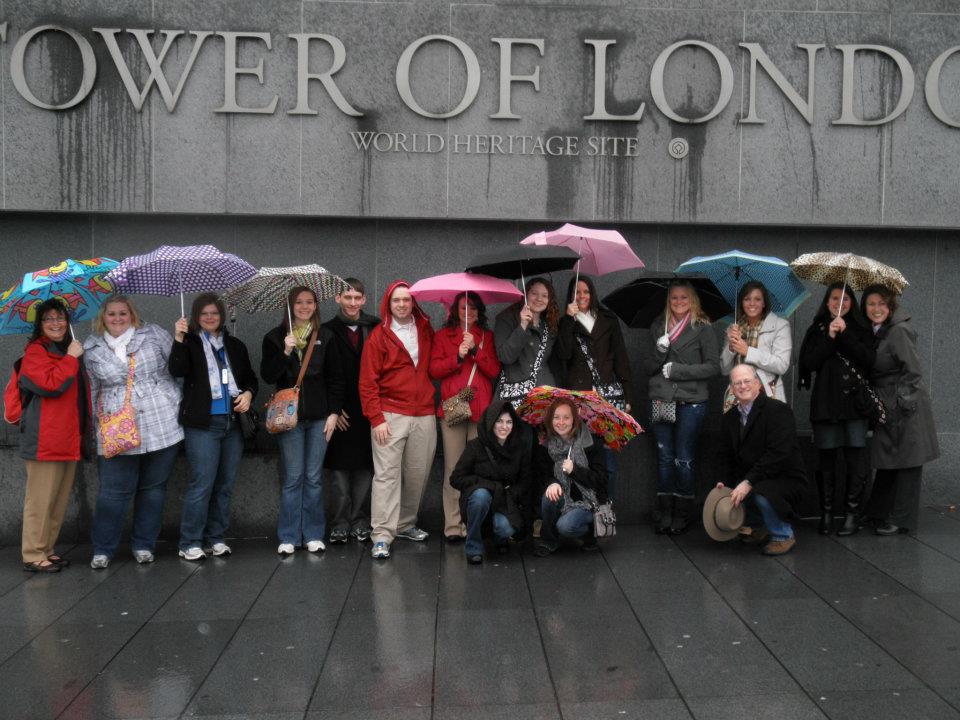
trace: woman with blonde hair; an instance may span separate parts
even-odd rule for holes
[[[141,444],[110,458],[105,457],[102,440],[98,431],[98,453],[99,487],[93,521],[92,538],[95,552],[90,566],[96,569],[106,568],[118,547],[129,502],[133,498],[134,508],[131,545],[137,563],[153,563],[155,544],[160,531],[166,485],[175,463],[178,445],[184,436],[177,417],[182,393],[167,369],[173,340],[169,333],[156,325],[143,323],[132,300],[125,295],[111,295],[101,306],[94,322],[95,333],[84,342],[85,360],[95,417],[117,413],[129,399],[134,409]]]
[[[695,289],[688,281],[674,281],[669,287],[665,310],[652,324],[654,346],[647,360],[652,427],[657,444],[658,465],[657,498],[658,519],[655,528],[657,533],[679,534],[685,531],[690,521],[696,494],[694,464],[700,432],[707,411],[708,380],[720,374],[719,348],[716,336]]]

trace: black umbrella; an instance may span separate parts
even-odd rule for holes
[[[481,254],[473,257],[465,268],[467,272],[484,274],[503,279],[521,279],[544,273],[572,269],[581,256],[569,248],[543,245],[518,245],[502,250]]]
[[[703,311],[714,321],[731,313],[733,309],[724,298],[714,283],[704,275],[697,273],[645,272],[638,278],[616,289],[603,298],[602,302],[631,328],[649,328],[654,320],[663,313],[666,306],[669,286],[672,281],[684,281],[690,283],[697,292]]]

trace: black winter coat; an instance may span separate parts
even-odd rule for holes
[[[179,423],[185,427],[209,429],[211,417],[210,411],[212,399],[207,370],[207,362],[201,338],[196,333],[186,333],[183,342],[174,341],[168,359],[168,370],[174,378],[183,378],[182,396],[178,416]],[[236,384],[241,392],[249,391],[255,396],[258,389],[258,380],[251,366],[247,349],[243,342],[223,330],[224,349]]]
[[[524,439],[519,419],[510,403],[495,400],[482,415],[478,427],[478,436],[468,442],[450,477],[450,485],[460,492],[459,504],[462,518],[467,518],[467,502],[476,489],[487,489],[492,495],[491,512],[505,515],[513,528],[519,532],[530,526],[535,498],[530,468],[531,457],[528,444]],[[493,425],[503,412],[511,413],[515,428],[502,447],[494,434]]]
[[[876,354],[872,330],[852,319],[846,321],[846,330],[831,339],[828,330],[830,320],[816,320],[808,330],[801,345],[798,362],[799,377],[798,388],[810,387],[811,375],[815,373],[810,404],[810,422],[833,422],[863,418],[854,405],[853,396],[858,383],[839,356],[841,354],[857,367],[864,378],[869,378]]]
[[[592,434],[592,444],[584,450],[588,463],[588,467],[583,467],[575,464],[571,478],[581,485],[596,492],[598,502],[602,504],[607,501],[607,472],[606,457],[601,439]],[[542,497],[548,486],[556,481],[554,473],[554,462],[544,444],[538,444],[535,448],[533,454],[533,467],[534,483],[538,490],[538,497]],[[573,483],[571,483],[571,496],[573,500],[583,500],[582,495]]]
[[[577,338],[583,339],[589,349],[601,383],[606,384],[619,380],[624,389],[625,401],[635,407],[631,372],[624,339],[617,317],[604,307],[599,309],[592,331],[588,332],[584,326],[573,317],[565,315],[560,319],[557,342],[553,354],[564,363],[565,375],[565,387],[575,390],[591,390],[594,386],[594,379]]]
[[[344,383],[336,354],[328,352],[334,336],[328,328],[321,326],[316,344],[301,387],[298,408],[298,419],[306,421],[326,419],[330,414],[338,413],[343,409]],[[282,325],[267,333],[263,340],[260,373],[264,382],[274,385],[277,390],[294,387],[301,367],[300,360],[296,351],[287,356],[283,351],[286,332]]]
[[[801,502],[807,485],[807,475],[796,432],[793,412],[787,404],[761,393],[755,400],[741,437],[741,417],[736,405],[721,417],[721,438],[717,468],[725,485],[732,488],[745,479],[751,483],[752,491],[765,497],[782,519],[791,519]]]
[[[355,351],[349,340],[347,325],[338,315],[322,325],[332,333],[332,340],[327,352],[334,357],[343,381],[343,394],[342,409],[348,416],[349,427],[346,431],[336,430],[328,446],[324,462],[326,468],[349,471],[369,469],[373,467],[370,423],[363,414],[359,394],[360,359],[364,344],[372,329],[380,323],[380,319],[362,312],[358,323],[361,333],[360,341]]]

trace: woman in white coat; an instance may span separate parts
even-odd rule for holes
[[[727,330],[727,342],[721,352],[721,366],[723,374],[728,375],[736,364],[745,363],[755,367],[767,396],[786,402],[785,383],[783,378],[789,367],[792,349],[792,337],[789,322],[772,312],[768,291],[762,282],[748,282],[740,290],[737,300],[738,315],[736,323],[730,325]],[[724,412],[732,405],[732,395],[728,389],[724,404]]]

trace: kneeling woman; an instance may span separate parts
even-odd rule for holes
[[[215,556],[229,555],[231,550],[224,540],[229,521],[230,502],[237,471],[243,450],[243,439],[237,415],[248,411],[258,386],[245,344],[225,331],[226,313],[222,300],[215,294],[207,293],[197,297],[192,306],[190,321],[180,317],[175,326],[175,338],[168,362],[168,369],[173,377],[184,378],[179,418],[184,428],[186,452],[191,471],[191,478],[183,500],[179,556],[191,561],[203,560],[206,547]]]
[[[582,422],[572,401],[558,398],[548,409],[545,422],[546,435],[543,443],[534,450],[533,473],[542,493],[541,504],[542,529],[540,539],[535,551],[538,556],[547,556],[559,547],[560,536],[571,538],[584,538],[583,549],[592,549],[597,546],[592,533],[593,506],[604,503],[607,498],[607,480],[606,459],[601,440],[593,435]]]
[[[461,515],[466,521],[465,553],[470,564],[482,564],[483,554],[482,528],[487,517],[491,515],[492,527],[499,551],[506,550],[508,540],[527,525],[530,515],[530,460],[529,445],[522,439],[520,421],[509,401],[497,401],[490,405],[481,417],[477,429],[477,437],[468,442],[449,478],[451,486],[458,491]]]

